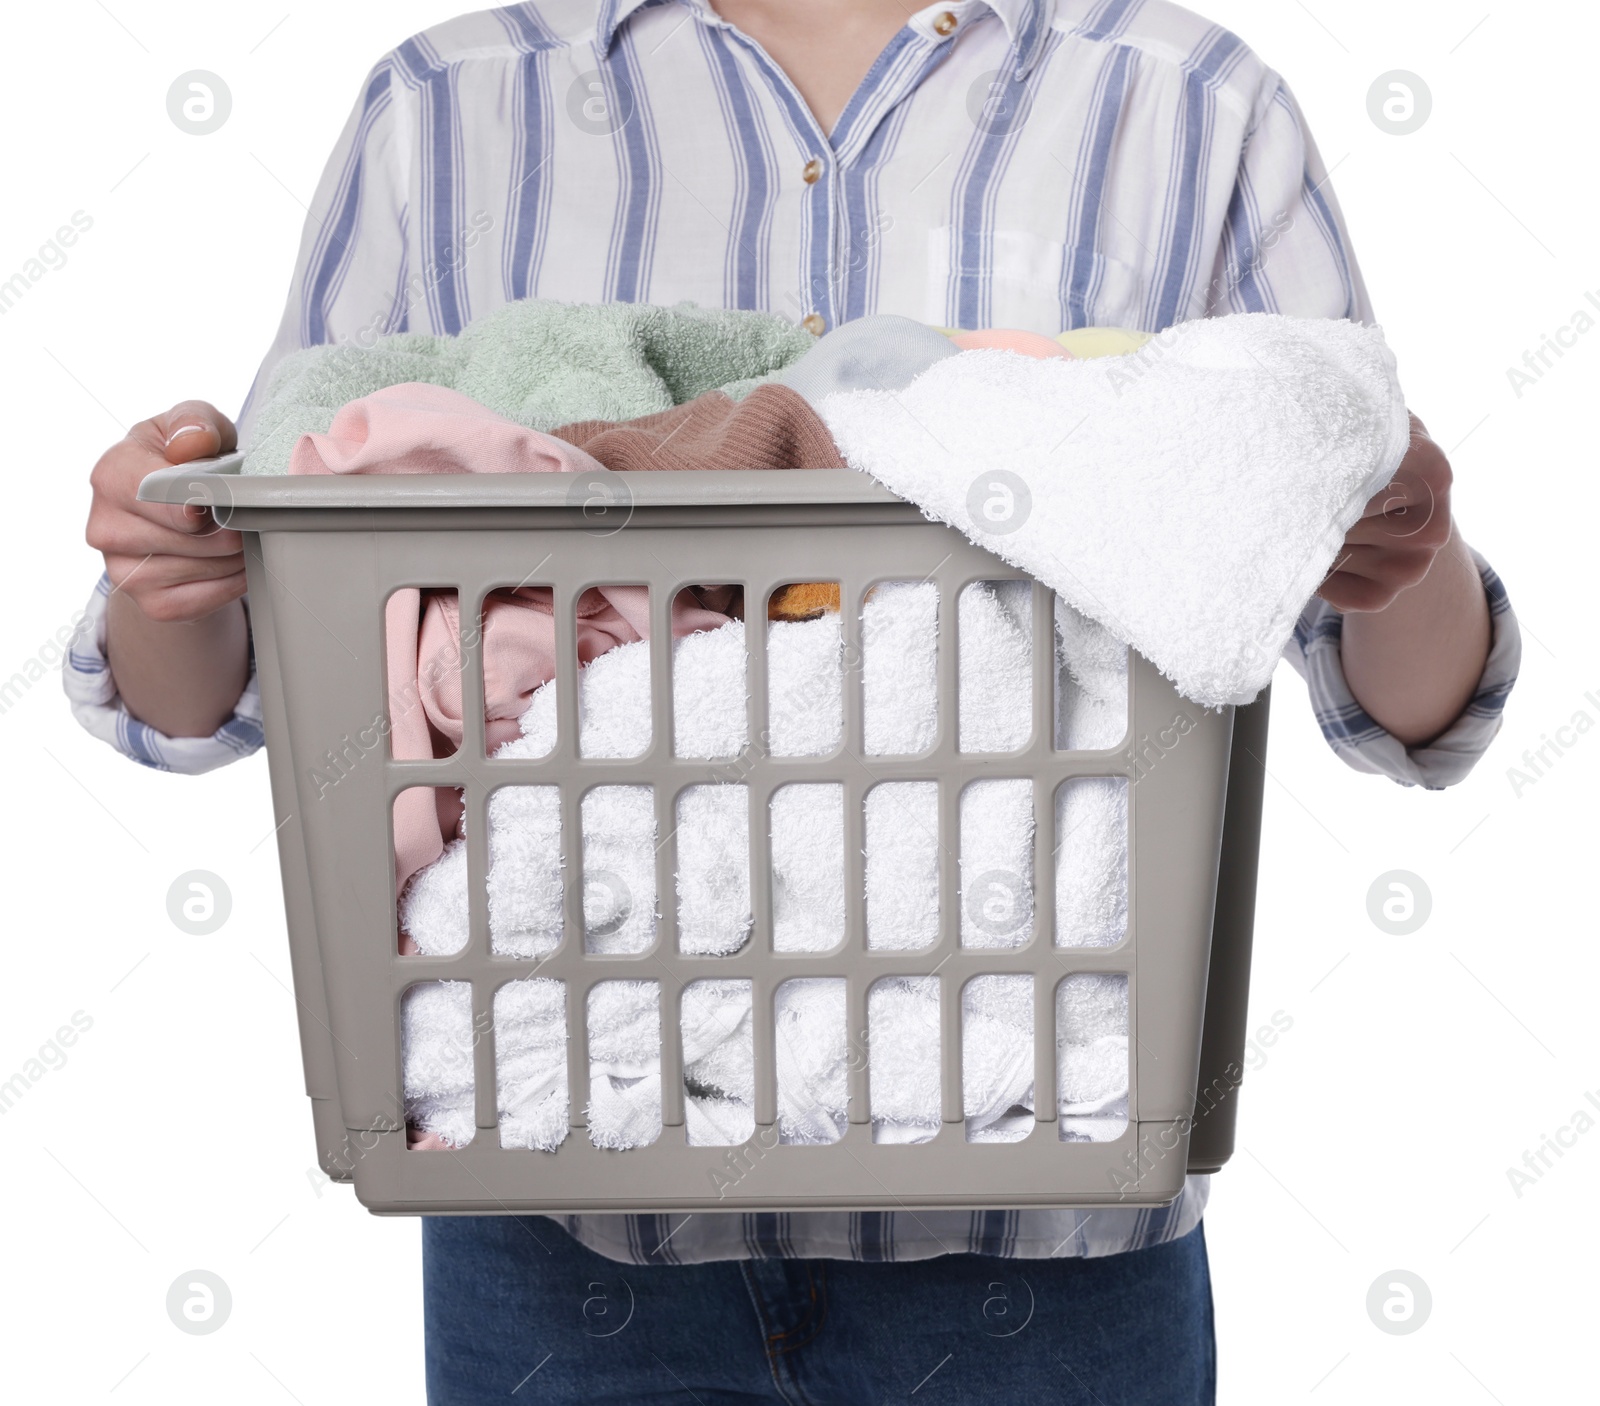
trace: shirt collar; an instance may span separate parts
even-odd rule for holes
[[[1053,0],[950,0],[950,4],[936,1],[910,16],[908,25],[926,37],[939,39],[931,25],[938,15],[948,10],[962,20],[979,10],[988,9],[998,17],[1019,54],[1018,77],[1024,76],[1032,68],[1049,28],[1055,5]],[[618,30],[635,13],[649,6],[668,3],[673,0],[603,0],[598,13],[596,27],[596,47],[602,58],[608,55]],[[707,0],[683,0],[689,7],[708,17],[716,16]]]

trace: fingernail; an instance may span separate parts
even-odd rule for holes
[[[164,447],[170,447],[173,443],[184,435],[201,432],[205,426],[195,424],[181,426],[170,434],[165,441]]]

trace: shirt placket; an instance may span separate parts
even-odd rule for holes
[[[843,287],[842,264],[848,253],[849,234],[841,193],[842,179],[866,147],[874,130],[910,89],[931,50],[956,40],[976,6],[971,0],[947,7],[931,7],[910,17],[899,52],[916,60],[891,65],[889,79],[879,87],[865,91],[860,111],[853,111],[862,91],[853,96],[830,140],[787,75],[754,43],[732,26],[728,27],[755,64],[759,65],[789,110],[796,137],[795,166],[802,189],[802,219],[805,230],[797,321],[817,337],[839,324],[838,308]]]

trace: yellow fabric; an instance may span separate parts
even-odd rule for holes
[[[1084,359],[1125,354],[1138,350],[1152,338],[1150,333],[1119,328],[1083,328],[1061,333],[1054,339],[1075,357]]]

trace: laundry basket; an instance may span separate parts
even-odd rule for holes
[[[1210,712],[1185,701],[1142,657],[1129,661],[1127,736],[1106,751],[1060,751],[1054,729],[1055,653],[1050,592],[1033,584],[1032,741],[1007,755],[958,750],[957,593],[970,582],[1019,579],[1018,571],[853,471],[246,478],[235,456],[158,471],[140,487],[142,500],[205,505],[243,536],[303,1053],[322,1167],[380,1214],[1151,1205],[1172,1201],[1190,1170],[1216,1170],[1230,1155],[1242,1062],[1267,704]],[[840,582],[846,660],[842,747],[828,757],[771,756],[755,745],[740,757],[738,780],[749,789],[752,938],[733,956],[685,956],[675,942],[673,806],[680,789],[728,780],[728,764],[673,755],[670,603],[690,583],[742,584],[752,622],[772,590],[797,580]],[[486,757],[481,640],[462,629],[464,742],[447,760],[394,760],[385,744],[384,602],[399,587],[455,588],[468,621],[491,589],[533,583],[554,589],[559,740],[542,761]],[[861,605],[874,584],[892,580],[930,581],[938,588],[937,743],[923,756],[862,758]],[[565,936],[538,962],[491,953],[484,890],[488,796],[505,784],[560,786]],[[773,791],[796,780],[843,785],[847,908],[843,945],[825,954],[773,951],[766,814]],[[652,744],[632,761],[579,757],[575,601],[590,585],[650,587]],[[925,951],[870,951],[865,939],[862,812],[866,792],[887,779],[938,783],[939,940]],[[618,782],[653,787],[657,832],[657,941],[641,956],[594,955],[585,948],[580,808],[586,789]],[[584,1011],[593,984],[633,976],[659,983],[663,1131],[648,1147],[603,1151],[583,1135],[590,1066]],[[410,786],[461,788],[471,886],[470,941],[455,956],[402,956],[397,946],[391,818],[394,797]],[[844,978],[849,1035],[865,1052],[849,1069],[848,1127],[829,1145],[788,1145],[775,1136],[774,990],[801,976]],[[1129,829],[1127,938],[1111,947],[1059,947],[1053,921],[1056,788],[1080,777],[1125,777]],[[1026,779],[1035,797],[1032,934],[1010,949],[962,946],[958,828],[961,789],[981,778]],[[554,1152],[502,1147],[496,1133],[495,992],[532,972],[565,982],[570,1133]],[[755,1134],[741,1147],[691,1145],[686,1138],[678,1007],[683,985],[712,976],[752,982]],[[1064,1140],[1057,1132],[1056,992],[1062,979],[1086,972],[1126,976],[1131,1067],[1127,1130],[1111,1141]],[[416,983],[446,980],[471,983],[477,1135],[457,1150],[408,1150],[402,1090],[402,1000]],[[968,1140],[963,1126],[961,990],[973,976],[1014,973],[1032,981],[1035,1121],[1027,1137],[1002,1144]],[[942,1127],[931,1140],[904,1146],[872,1138],[867,991],[882,976],[933,976],[939,983]],[[761,738],[767,705],[765,634],[747,627],[749,737]]]

